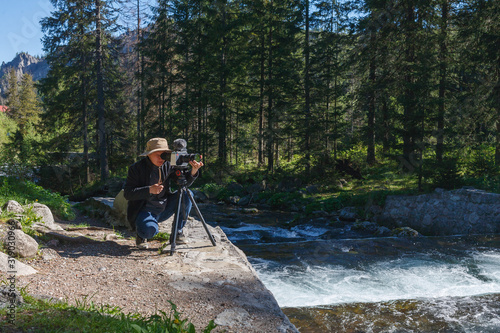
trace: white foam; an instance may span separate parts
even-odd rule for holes
[[[293,307],[327,305],[356,302],[379,302],[402,299],[431,298],[453,296],[468,296],[492,293],[500,293],[500,252],[488,252],[474,254],[471,262],[458,260],[451,262],[447,259],[436,258],[431,256],[421,255],[417,257],[404,257],[393,260],[382,260],[365,266],[353,268],[331,265],[327,266],[281,267],[272,262],[252,259],[253,264],[265,285],[272,291],[280,306],[285,307]]]

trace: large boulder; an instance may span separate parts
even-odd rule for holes
[[[27,210],[31,210],[34,213],[39,217],[41,218],[41,223],[46,227],[51,230],[56,230],[60,231],[64,229],[63,228],[55,223],[53,215],[50,209],[46,205],[38,203],[34,203],[27,206]]]
[[[354,221],[360,217],[357,212],[359,210],[355,207],[343,207],[339,212],[339,219],[345,221]]]
[[[210,201],[209,200],[208,196],[204,193],[200,191],[196,190],[192,190],[193,194],[193,198],[194,198],[196,202],[206,203]]]
[[[21,230],[15,229],[16,230],[11,230],[4,236],[3,240],[4,248],[14,255],[17,255],[23,258],[36,256],[38,249],[38,243],[30,236],[26,234]]]
[[[126,208],[128,204],[121,191],[116,198],[110,197],[95,197],[89,198],[83,202],[82,206],[87,210],[87,214],[93,217],[101,219],[107,223],[111,226],[123,226],[131,229],[130,223],[128,221],[126,217]]]
[[[21,204],[14,200],[9,200],[4,204],[3,209],[4,210],[9,213],[21,214],[24,213],[24,209]]]
[[[22,276],[29,275],[37,273],[35,269],[17,260],[10,257],[6,254],[0,251],[0,272],[6,272],[4,273],[14,274],[18,276]]]
[[[127,212],[128,202],[125,198],[124,195],[124,190],[121,190],[117,195],[114,200],[113,203],[113,209],[115,210],[116,216],[122,220],[123,224],[128,226],[127,216]]]

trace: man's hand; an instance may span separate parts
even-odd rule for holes
[[[198,162],[194,160],[190,161],[189,160],[189,165],[190,164],[192,168],[191,171],[191,175],[194,176],[195,176],[199,169],[204,165],[202,161]],[[200,160],[202,158],[201,154],[200,156]]]
[[[156,195],[162,192],[162,191],[164,187],[162,184],[153,184],[155,185],[151,185],[149,189],[150,194],[152,194]]]

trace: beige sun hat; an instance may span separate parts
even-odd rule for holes
[[[173,151],[169,149],[168,144],[166,139],[162,138],[151,138],[147,143],[146,147],[146,151],[141,154],[140,156],[146,156],[154,152],[159,151],[164,151],[169,152]]]

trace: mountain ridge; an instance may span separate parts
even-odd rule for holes
[[[7,82],[8,74],[13,67],[15,71],[19,82],[23,74],[28,73],[32,75],[34,81],[37,81],[46,77],[49,70],[49,66],[45,58],[33,56],[25,52],[21,52],[15,55],[13,60],[7,63],[3,62],[0,66],[0,104],[4,104],[6,96],[6,93],[8,86]]]

